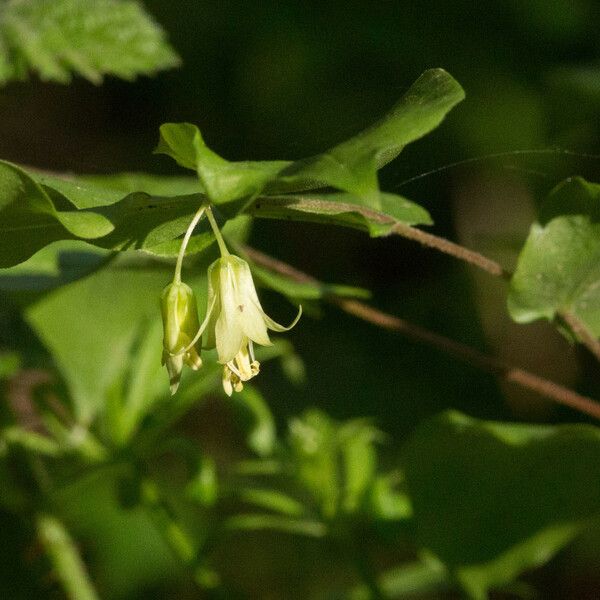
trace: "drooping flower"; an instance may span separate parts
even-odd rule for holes
[[[201,331],[206,327],[207,337],[204,347],[217,349],[219,363],[224,364],[222,381],[225,392],[230,396],[234,390],[241,391],[243,383],[258,374],[260,366],[254,355],[253,344],[271,345],[268,329],[278,332],[290,330],[298,321],[302,312],[301,306],[295,319],[288,327],[278,324],[265,313],[258,298],[249,265],[246,261],[234,255],[226,254],[211,264],[208,270],[208,295],[206,319],[202,326]]]
[[[192,289],[184,283],[174,281],[165,287],[161,295],[161,309],[164,335],[163,341],[162,364],[167,366],[170,382],[170,389],[172,396],[177,391],[179,384],[184,363],[196,371],[202,364],[200,353],[201,344],[200,337],[194,340],[199,328],[199,322],[195,295]]]

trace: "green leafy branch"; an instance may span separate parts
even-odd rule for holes
[[[297,161],[228,162],[208,148],[195,125],[170,123],[162,127],[158,152],[166,153],[184,167],[194,170],[200,179],[130,176],[63,179],[24,170],[9,163],[0,163],[0,232],[0,255],[5,266],[15,265],[49,243],[64,239],[83,240],[108,250],[136,248],[158,256],[174,256],[179,250],[179,239],[199,205],[209,197],[227,219],[222,233],[233,240],[244,226],[242,215],[321,222],[363,229],[373,236],[401,235],[474,265],[495,276],[510,279],[509,308],[514,320],[553,319],[600,359],[600,302],[597,217],[600,186],[577,179],[567,181],[551,194],[542,210],[542,223],[534,225],[512,276],[499,263],[453,242],[413,227],[432,222],[425,209],[403,198],[378,191],[377,169],[397,155],[406,144],[429,132],[464,95],[459,85],[443,70],[426,71],[383,119],[354,137],[317,156]],[[189,242],[188,252],[199,252],[213,243],[214,235],[201,224]],[[511,373],[511,378],[523,382],[523,374],[506,365],[495,367],[496,372]],[[556,390],[526,377],[528,383],[556,398]],[[282,281],[274,284],[282,290]],[[142,186],[152,193],[139,191]]]

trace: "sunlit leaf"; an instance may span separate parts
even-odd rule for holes
[[[289,162],[285,161],[258,161],[230,162],[220,157],[206,146],[199,129],[194,125],[187,123],[167,123],[160,126],[160,140],[155,152],[171,156],[182,166],[196,171],[208,196],[212,202],[219,204],[254,196],[262,190],[268,181],[272,180]]]
[[[408,495],[398,484],[404,480],[399,472],[393,472],[393,473],[376,477],[371,488],[370,499],[370,508],[373,514],[378,518],[386,521],[407,519],[411,517],[412,513],[412,509]]]
[[[22,360],[20,355],[16,353],[12,352],[2,352],[0,355],[0,380],[7,379],[13,376],[21,367]]]
[[[361,420],[352,420],[342,425],[338,432],[344,469],[344,492],[343,507],[346,512],[353,513],[358,510],[374,480],[377,467],[377,452],[375,443],[381,440],[382,434],[369,422]]]
[[[341,478],[338,468],[338,452],[336,434],[336,425],[324,412],[313,409],[305,412],[301,417],[297,417],[291,420],[289,426],[289,441],[293,454],[293,464],[298,480],[305,489],[310,492],[317,501],[323,514],[327,518],[334,517],[338,510],[341,491]]]
[[[143,329],[153,320],[159,320],[158,300],[161,290],[170,278],[170,273],[159,270],[119,267],[104,269],[87,278],[72,283],[45,296],[27,309],[25,317],[51,353],[70,390],[78,421],[88,424],[101,411],[105,409],[109,391],[116,393],[114,386],[123,376],[125,366],[135,366],[132,356]],[[121,390],[125,395],[130,390],[132,414],[139,414],[145,400],[139,398],[134,378],[129,383],[135,387],[124,386]],[[149,351],[155,355],[148,358],[155,373],[161,371],[160,361],[161,343],[159,330],[155,330],[154,345]],[[144,365],[144,385],[150,385],[149,373]],[[167,377],[164,373],[164,385],[167,386]]]
[[[562,313],[568,312],[579,318],[594,336],[600,336],[600,185],[587,182],[579,177],[565,181],[555,189],[541,208],[540,222],[533,225],[526,243],[520,255],[516,270],[511,282],[508,304],[512,317],[519,322],[529,322],[540,318],[553,319]]]
[[[421,598],[425,595],[434,594],[447,591],[454,587],[452,580],[442,566],[419,563],[411,563],[390,569],[380,574],[377,578],[378,587],[390,598]],[[367,586],[363,585],[352,590],[349,595],[349,600],[372,600],[372,592]]]
[[[292,517],[299,517],[303,515],[305,511],[303,505],[297,500],[283,493],[276,490],[257,488],[243,488],[237,491],[236,496],[245,503],[264,509]]]
[[[229,202],[243,198],[252,199],[263,191],[276,194],[331,187],[346,192],[355,198],[355,202],[377,210],[384,210],[376,172],[399,154],[405,145],[422,137],[438,126],[448,112],[464,98],[464,92],[458,83],[442,69],[434,69],[425,72],[410,88],[397,104],[380,120],[360,133],[319,155],[295,161],[250,161],[230,162],[221,157],[207,147],[198,128],[190,123],[169,123],[162,126],[157,152],[169,155],[182,166],[196,171],[210,199],[217,204]]]
[[[112,176],[59,177],[28,170],[0,161],[0,267],[10,267],[26,260],[46,245],[62,240],[84,240],[98,247],[110,250],[138,249],[162,257],[172,257],[177,255],[183,235],[192,217],[204,200],[199,182],[193,178],[152,176],[140,174],[123,174]],[[200,252],[214,243],[214,237],[205,221],[201,221],[188,244],[188,253]],[[243,241],[248,234],[250,217],[241,215],[227,221],[223,227],[223,233],[234,240]],[[44,261],[53,254],[43,255]]]
[[[325,536],[327,529],[323,523],[316,521],[298,519],[278,515],[260,514],[240,514],[228,519],[225,523],[226,528],[230,531],[250,531],[271,530],[296,535],[300,535],[319,538]]]
[[[54,198],[26,172],[10,163],[0,162],[0,267],[12,266],[28,258],[41,248],[57,240],[99,238],[111,232],[115,228],[108,219],[98,213],[79,211],[64,197]]]
[[[210,456],[203,455],[200,459],[195,473],[186,486],[186,496],[191,499],[201,503],[205,506],[212,506],[217,502],[219,491],[216,463]]]
[[[422,137],[437,127],[449,111],[464,98],[464,92],[460,85],[443,69],[431,69],[422,74],[393,108],[377,122],[350,139],[316,156],[297,161],[281,172],[272,186],[273,191],[299,191],[322,187],[332,187],[342,190],[362,199],[363,204],[378,210],[382,209],[376,171],[395,158],[406,145]]]

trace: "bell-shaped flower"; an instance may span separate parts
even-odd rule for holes
[[[173,282],[165,287],[161,295],[161,309],[164,333],[163,342],[162,364],[167,366],[170,382],[170,392],[174,395],[178,388],[184,363],[196,370],[201,367],[200,349],[201,345],[200,338],[194,339],[199,329],[199,322],[195,294],[189,286],[181,282]]]
[[[219,363],[224,364],[222,384],[225,391],[230,396],[234,390],[241,391],[243,383],[258,374],[260,366],[254,355],[253,343],[264,345],[272,345],[267,330],[282,332],[291,329],[298,321],[302,312],[301,306],[296,317],[289,327],[282,326],[265,314],[258,298],[249,265],[246,261],[234,255],[228,254],[216,260],[208,269],[208,291],[207,314],[198,336],[206,329],[207,337],[204,347],[217,349]]]

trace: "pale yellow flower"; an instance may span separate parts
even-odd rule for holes
[[[253,344],[272,345],[267,330],[282,332],[291,329],[298,321],[302,312],[301,306],[296,319],[287,327],[278,324],[265,313],[260,304],[248,263],[235,255],[226,255],[216,260],[208,269],[208,297],[206,318],[198,334],[206,328],[207,338],[204,347],[217,349],[219,363],[223,364],[223,388],[228,395],[243,388],[243,383],[258,374],[260,366],[254,355]]]

